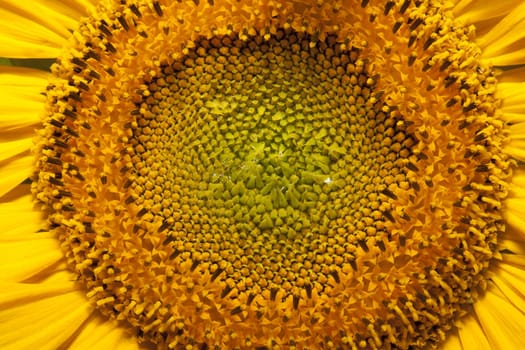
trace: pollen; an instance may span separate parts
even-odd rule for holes
[[[106,1],[74,31],[69,47],[52,68],[54,76],[46,91],[48,102],[38,139],[33,191],[62,247],[66,258],[94,306],[109,317],[124,321],[142,340],[162,348],[238,349],[319,348],[378,349],[436,347],[486,285],[488,269],[497,257],[497,237],[504,229],[501,209],[513,163],[501,151],[506,139],[505,125],[498,115],[499,102],[495,96],[496,82],[492,68],[481,63],[473,29],[457,23],[442,1],[307,1],[161,0],[157,1]]]

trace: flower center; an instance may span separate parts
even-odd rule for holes
[[[136,327],[139,336],[162,347],[176,348],[185,345],[226,348],[320,345],[371,348],[421,346],[440,342],[487,279],[484,275],[495,253],[497,234],[503,230],[500,208],[510,165],[499,150],[504,139],[502,122],[495,116],[494,79],[490,70],[475,61],[480,51],[471,42],[472,32],[454,23],[440,1],[389,1],[384,4],[328,2],[268,2],[264,7],[248,1],[238,6],[218,1],[133,1],[102,5],[92,18],[85,19],[73,36],[73,44],[53,68],[56,78],[49,86],[47,115],[40,136],[34,194],[45,206],[51,226],[63,244],[65,256],[99,309]]]
[[[130,187],[134,202],[154,215],[153,222],[162,222],[169,231],[167,239],[177,255],[186,251],[198,265],[202,256],[217,254],[216,263],[243,267],[235,276],[236,284],[247,278],[260,287],[280,288],[285,281],[288,294],[296,284],[323,289],[328,279],[345,263],[354,263],[354,253],[360,245],[366,248],[366,234],[374,235],[384,220],[379,198],[388,185],[383,178],[392,173],[402,178],[404,165],[397,159],[410,153],[407,148],[411,141],[397,127],[373,92],[374,80],[368,76],[364,62],[358,58],[358,52],[343,51],[333,38],[311,47],[311,36],[289,31],[279,30],[267,40],[260,36],[241,40],[227,36],[199,41],[185,57],[161,68],[155,78],[145,84],[137,111],[137,125],[132,142],[136,154],[131,158],[138,177]],[[315,260],[310,265],[315,272],[303,270],[304,259],[309,256]],[[337,263],[333,261],[334,249],[345,253]]]

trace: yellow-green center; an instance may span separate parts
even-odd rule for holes
[[[360,247],[367,250],[366,236],[377,236],[389,206],[379,198],[386,193],[396,197],[387,190],[386,175],[403,179],[403,164],[397,160],[408,155],[410,141],[389,116],[388,109],[376,98],[373,90],[374,80],[367,73],[357,51],[343,51],[333,38],[311,47],[311,38],[307,35],[281,30],[267,41],[260,36],[244,41],[230,37],[217,37],[202,41],[182,59],[162,68],[162,75],[147,82],[142,92],[143,100],[137,107],[137,124],[132,142],[136,155],[132,158],[137,178],[130,187],[136,195],[135,203],[144,208],[141,214],[152,213],[169,229],[167,241],[173,246],[173,256],[187,251],[197,265],[204,255],[218,255],[216,263],[223,261],[243,267],[235,274],[236,284],[247,278],[262,287],[273,286],[313,285],[321,291],[336,267],[355,262],[354,252]],[[302,264],[309,257],[308,271]]]

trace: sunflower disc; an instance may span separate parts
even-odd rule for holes
[[[511,163],[503,153],[504,123],[494,114],[499,102],[494,95],[496,82],[491,68],[480,63],[480,50],[473,42],[473,28],[458,25],[442,1],[188,1],[105,1],[74,33],[68,47],[52,68],[55,78],[47,88],[47,110],[39,136],[37,169],[33,186],[35,197],[42,203],[68,261],[93,304],[107,316],[128,322],[142,340],[162,348],[234,349],[321,348],[405,349],[437,346],[485,286],[487,269],[496,255],[497,236],[504,230],[501,208]]]

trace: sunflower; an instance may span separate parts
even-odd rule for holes
[[[444,0],[391,1],[325,0],[262,1],[250,0],[83,0],[22,2],[5,0],[0,5],[0,85],[2,89],[0,128],[0,247],[0,346],[4,349],[131,349],[413,349],[417,348],[516,349],[525,347],[525,192],[525,97],[525,5],[522,1]]]

